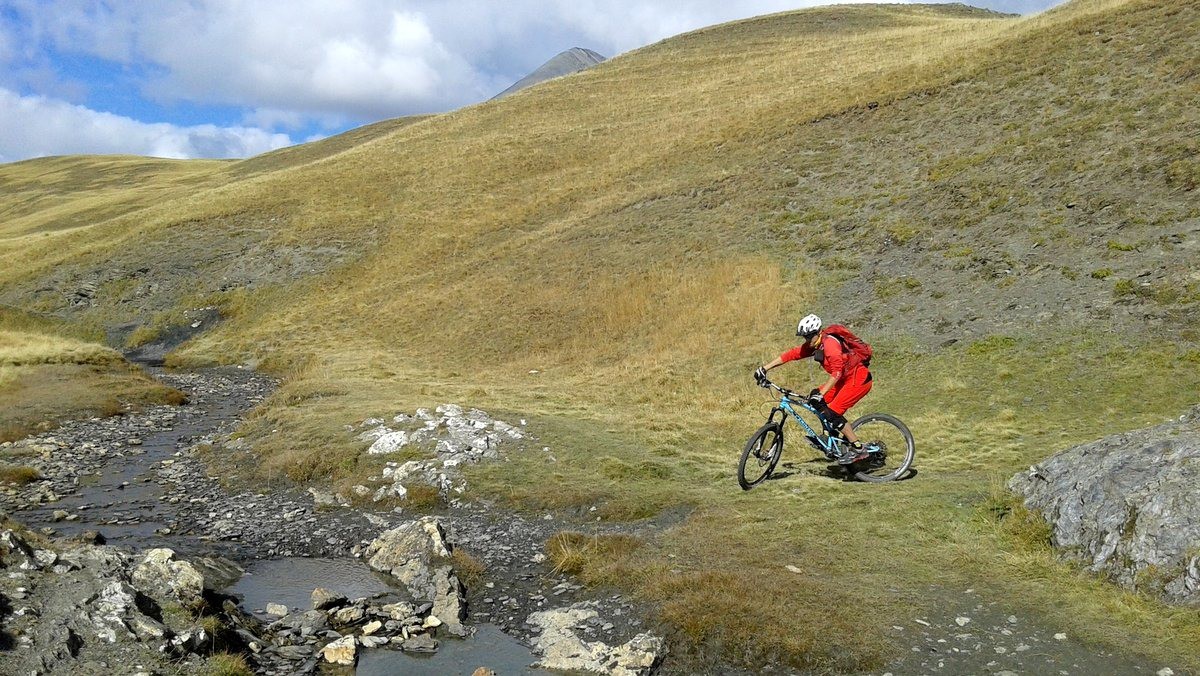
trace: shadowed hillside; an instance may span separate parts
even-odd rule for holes
[[[995,480],[1075,442],[1161,420],[1192,404],[1200,382],[1198,307],[1200,68],[1200,9],[1185,1],[1080,0],[1024,20],[955,5],[845,6],[773,15],[681,35],[508,98],[406,124],[402,120],[238,163],[131,163],[126,172],[148,172],[129,188],[66,169],[106,159],[44,160],[0,167],[9,216],[0,241],[0,302],[93,325],[135,327],[130,345],[180,323],[184,310],[215,305],[226,321],[174,354],[175,364],[251,363],[285,375],[285,385],[244,431],[263,457],[263,475],[354,482],[380,469],[342,427],[372,415],[453,400],[529,417],[559,462],[519,458],[473,475],[475,489],[524,509],[591,509],[607,519],[638,519],[681,504],[697,510],[657,546],[589,562],[582,574],[593,582],[619,584],[659,604],[663,620],[701,654],[714,649],[751,664],[766,655],[806,669],[871,669],[907,648],[886,637],[895,620],[940,602],[931,589],[979,588],[1003,595],[1094,643],[1199,667],[1198,614],[1116,591],[1056,560],[1034,528],[1022,528],[992,489]],[[810,310],[849,324],[876,346],[877,387],[862,407],[904,417],[918,438],[918,479],[883,488],[830,481],[793,445],[791,475],[742,495],[732,477],[736,453],[768,407],[749,379],[753,367],[788,347],[796,317]],[[800,388],[817,376],[802,366],[779,376]],[[856,647],[830,644],[828,633],[862,636]],[[804,570],[779,581],[785,562]]]

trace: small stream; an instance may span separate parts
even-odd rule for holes
[[[239,597],[242,608],[266,621],[277,619],[264,614],[267,603],[284,604],[291,610],[308,610],[313,589],[323,587],[352,598],[402,598],[406,591],[399,583],[371,570],[362,560],[345,555],[352,543],[374,536],[380,530],[352,511],[315,512],[309,495],[275,492],[232,495],[205,474],[203,464],[186,451],[197,443],[232,430],[239,418],[270,392],[274,384],[262,376],[237,369],[212,369],[189,373],[171,373],[149,366],[151,375],[189,393],[189,403],[179,407],[156,407],[118,418],[69,422],[53,433],[62,445],[45,471],[59,499],[16,507],[24,523],[65,537],[92,530],[102,533],[107,543],[136,551],[166,546],[186,556],[222,556],[237,562],[247,572],[225,592]],[[528,648],[493,625],[482,624],[470,639],[439,638],[439,651],[425,656],[381,648],[362,650],[357,674],[469,674],[481,665],[505,674],[548,674],[527,667],[536,660]],[[303,556],[274,555],[294,551]]]

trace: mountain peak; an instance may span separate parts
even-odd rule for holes
[[[567,75],[587,69],[605,60],[604,56],[592,50],[579,47],[574,47],[561,52],[544,63],[535,70],[495,96],[495,100],[547,80]]]

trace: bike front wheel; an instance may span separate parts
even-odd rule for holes
[[[915,456],[915,446],[912,434],[902,421],[890,415],[876,413],[864,416],[853,422],[851,426],[869,454],[868,458],[854,464],[853,470],[857,479],[867,482],[886,482],[901,478],[908,474]]]
[[[758,429],[746,444],[741,456],[738,469],[738,480],[743,490],[747,490],[768,478],[781,458],[784,437],[782,421],[766,423]]]

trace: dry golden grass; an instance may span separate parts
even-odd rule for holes
[[[119,353],[107,347],[66,337],[24,331],[0,330],[0,441],[12,441],[53,425],[57,421],[85,415],[114,415],[148,404],[182,404],[187,398],[182,392],[161,384],[127,363]]]
[[[589,573],[584,579],[590,583],[606,583],[611,584],[615,581],[607,578],[606,573],[623,565],[636,550],[643,546],[644,542],[635,536],[620,534],[606,534],[586,535],[582,533],[570,531],[564,531],[555,534],[548,539],[545,546],[547,557],[555,572],[575,574]]]
[[[114,350],[100,345],[47,334],[0,330],[0,368],[54,364],[64,364],[110,366],[124,361],[122,356]],[[0,369],[0,383],[6,379]]]
[[[1196,611],[1167,609],[1079,574],[1030,544],[1036,524],[980,518],[992,481],[1073,442],[1153,422],[1190,404],[1200,384],[1195,354],[1155,337],[1096,338],[1081,336],[1024,335],[938,349],[910,344],[902,305],[876,336],[878,384],[865,407],[900,414],[918,436],[918,479],[884,488],[832,481],[789,441],[784,477],[742,494],[731,479],[737,450],[769,406],[748,381],[751,368],[785,348],[791,319],[811,307],[844,310],[830,281],[855,279],[873,256],[904,255],[914,266],[937,258],[968,265],[983,233],[1009,227],[1016,242],[1029,230],[1061,235],[1066,256],[1087,243],[1061,223],[1059,191],[1030,197],[1026,182],[1096,190],[1129,180],[1164,204],[1156,218],[1187,220],[1189,161],[1187,139],[1152,153],[1146,137],[1168,138],[1188,128],[1195,10],[1186,2],[1077,1],[1034,18],[996,18],[948,6],[834,7],[751,20],[680,36],[502,100],[408,124],[312,161],[202,167],[166,182],[156,199],[131,195],[133,211],[78,228],[69,216],[30,211],[0,244],[0,289],[38,289],[43,278],[137,251],[181,228],[212,243],[248,227],[263,230],[272,246],[329,244],[371,253],[344,268],[277,286],[221,292],[204,280],[179,305],[216,303],[230,319],[171,358],[176,365],[252,361],[285,377],[284,385],[247,423],[266,478],[353,480],[369,469],[344,423],[449,400],[526,418],[558,462],[532,452],[470,473],[473,489],[528,509],[594,506],[603,518],[638,518],[678,504],[701,508],[659,543],[614,557],[579,555],[584,541],[564,540],[560,558],[585,579],[616,581],[660,605],[664,619],[701,652],[718,649],[753,664],[768,655],[805,669],[872,669],[886,656],[883,628],[923,605],[931,583],[975,585],[1096,644],[1200,668]],[[986,121],[968,148],[941,134],[921,135],[961,112]],[[931,285],[907,274],[869,281],[896,302]],[[1183,57],[1105,46],[1098,34],[1135,45],[1167,40]],[[837,650],[824,639],[827,627],[863,637],[861,646]],[[127,321],[114,301],[85,315],[95,323]],[[1101,154],[1114,176],[1075,168]],[[794,368],[779,376],[789,383],[815,380],[815,373]],[[1110,61],[1141,53],[1126,79]],[[1086,95],[1099,81],[1114,88],[1101,105]],[[765,643],[746,631],[765,623],[778,629]],[[78,189],[80,200],[101,199],[90,183]],[[980,280],[963,297],[1000,281]]]
[[[21,485],[33,482],[42,478],[40,472],[35,468],[30,466],[1,464],[0,467],[0,482]]]
[[[451,564],[456,575],[463,584],[469,589],[475,588],[483,579],[487,568],[484,562],[461,547],[456,547],[451,554]]]

